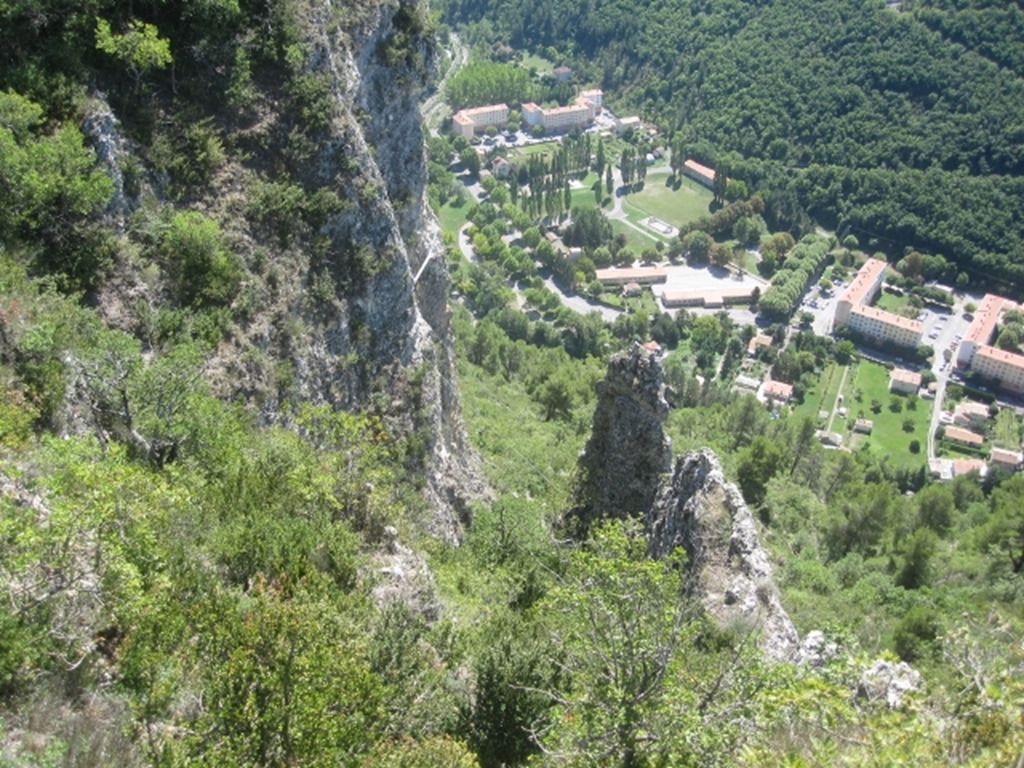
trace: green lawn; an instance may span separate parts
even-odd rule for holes
[[[882,365],[866,361],[859,361],[849,375],[844,390],[847,394],[845,403],[850,411],[849,418],[855,418],[863,412],[863,417],[874,421],[871,435],[849,434],[846,439],[851,448],[856,449],[866,443],[876,455],[887,456],[894,465],[913,466],[918,465],[926,459],[927,436],[933,402],[904,395],[897,395],[901,408],[897,413],[889,407],[893,397],[888,390],[889,371]],[[914,455],[909,450],[909,443],[915,439],[920,443],[921,453]],[[872,400],[880,401],[881,409],[877,414],[871,410]],[[904,421],[909,420],[914,428],[910,431],[903,429]],[[915,408],[909,408],[913,401]]]
[[[671,178],[668,173],[657,173],[647,177],[643,190],[629,195],[624,199],[625,208],[631,219],[635,216],[638,221],[649,216],[654,216],[674,226],[679,227],[700,217],[708,214],[708,209],[713,197],[711,191],[685,177],[677,189],[665,183]]]
[[[553,153],[560,144],[557,140],[548,141],[520,146],[510,150],[508,157],[510,161],[514,162],[515,158],[545,153]]]
[[[828,420],[819,425],[817,418],[819,411],[831,412],[835,404],[840,385],[843,381],[843,374],[847,367],[832,363],[827,366],[817,384],[805,394],[803,402],[794,409],[794,416],[798,418],[809,417],[821,428],[826,428]],[[840,432],[845,431],[845,423],[837,417],[832,430]],[[847,380],[851,379],[848,373]]]
[[[638,231],[621,220],[611,220],[612,229],[615,234],[624,234],[626,239],[627,246],[633,249],[639,255],[640,251],[653,246],[658,238],[653,232],[646,234],[646,229],[643,233]],[[591,201],[593,200],[593,196],[591,192]]]
[[[909,306],[909,296],[905,294],[901,296],[888,292],[883,288],[875,304],[879,308],[890,312],[903,314],[899,311]]]
[[[436,211],[442,228],[442,232],[447,233],[454,233],[458,231],[467,220],[467,214],[472,206],[472,202],[467,198],[460,206],[454,207],[451,200]]]
[[[541,56],[534,54],[528,54],[523,56],[520,65],[525,68],[535,70],[538,74],[545,73],[552,73],[554,69],[554,64],[549,60]]]

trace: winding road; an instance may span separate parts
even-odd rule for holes
[[[469,59],[469,49],[464,45],[456,34],[452,33],[450,37],[451,47],[451,61],[441,80],[437,83],[435,93],[421,104],[420,111],[423,122],[431,132],[436,132],[449,108],[444,98],[444,90],[449,79],[460,71],[467,63]]]

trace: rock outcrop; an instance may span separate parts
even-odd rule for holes
[[[651,508],[662,476],[671,469],[671,444],[664,432],[664,422],[668,412],[662,369],[656,354],[636,344],[631,352],[615,357],[610,361],[605,379],[597,385],[598,397],[590,436],[578,464],[578,478],[574,507],[568,516],[575,535],[582,538],[593,521],[608,518],[640,517]]]
[[[735,484],[726,482],[717,458],[710,449],[686,453],[677,459],[670,479],[662,484],[654,504],[648,512],[645,523],[650,555],[660,557],[681,546],[686,552],[692,575],[691,588],[706,610],[721,626],[741,631],[754,630],[760,635],[762,648],[769,657],[777,660],[790,659],[799,645],[798,635],[781,602],[773,578],[773,570],[766,552],[761,546],[753,516]]]
[[[680,547],[687,552],[691,595],[700,601],[705,611],[726,629],[757,632],[764,653],[775,660],[791,659],[799,647],[799,637],[779,598],[767,552],[761,547],[754,518],[736,486],[726,481],[716,455],[708,449],[683,454],[671,465],[671,444],[662,427],[667,413],[659,355],[638,345],[610,361],[607,377],[600,386],[592,436],[580,458],[576,502],[567,522],[578,536],[594,522],[604,518],[643,517],[650,556],[659,558]]]

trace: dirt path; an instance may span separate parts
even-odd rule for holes
[[[836,415],[839,405],[839,398],[843,391],[847,376],[852,366],[852,364],[844,367],[843,375],[838,388],[835,400],[834,400],[826,430],[827,431],[831,432],[834,419]]]

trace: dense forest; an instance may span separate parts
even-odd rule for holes
[[[562,306],[522,247],[506,243],[500,195],[468,212],[478,262],[435,243],[452,276],[431,294],[428,258],[418,271],[454,337],[465,426],[491,486],[466,513],[458,537],[437,536],[424,465],[430,433],[415,417],[437,405],[419,400],[435,371],[429,358],[410,360],[411,373],[379,363],[389,340],[404,351],[424,328],[392,294],[361,293],[369,285],[413,283],[411,264],[397,262],[396,220],[416,221],[422,133],[396,161],[402,185],[370,174],[404,115],[367,110],[375,95],[392,106],[434,72],[434,23],[419,4],[297,0],[0,1],[0,705],[0,766],[472,766],[1009,765],[1022,753],[1021,571],[1024,566],[1024,481],[1004,473],[932,484],[920,464],[893,467],[883,456],[825,451],[807,419],[780,419],[726,386],[755,330],[721,315],[624,314],[612,325]],[[754,512],[799,632],[822,631],[822,651],[801,665],[766,661],[749,626],[716,624],[691,601],[685,552],[653,560],[635,520],[595,525],[586,541],[569,540],[561,523],[574,488],[577,456],[594,418],[595,390],[612,353],[653,336],[667,347],[663,376],[675,405],[666,421],[677,450],[712,446]],[[997,172],[1006,186],[985,186],[995,217],[1015,178],[1011,158],[984,143],[972,160],[914,164],[935,197],[918,199],[902,169],[870,167],[882,145],[856,141],[864,166],[814,160],[817,144],[797,126],[766,160],[738,141],[742,131],[728,119],[720,142],[686,133],[696,155],[719,153],[760,186],[778,219],[787,195],[801,194],[810,212],[827,211],[833,183],[847,195],[847,174],[890,173],[914,201],[943,211],[942,184],[955,177],[972,189]],[[700,27],[726,45],[766,7],[717,5],[648,28],[649,11],[625,3],[585,19],[557,3],[533,9],[562,33],[570,17],[585,23],[596,79],[668,119],[675,96],[643,95],[641,83],[658,61],[688,61],[686,45],[635,70],[636,53],[620,41]],[[566,181],[592,148],[574,137],[562,155],[525,170],[534,217],[515,207],[527,240],[556,263],[536,220],[567,212]],[[799,387],[853,345],[800,333],[772,362]],[[361,64],[392,75],[368,85],[350,119],[331,66],[361,33],[373,40]],[[987,21],[939,7],[925,22],[984,51],[993,44]],[[866,670],[910,662],[925,678],[894,703],[865,681]],[[795,280],[816,267],[827,239],[782,237]],[[566,238],[601,254],[607,221],[578,211]],[[332,379],[315,371],[306,340],[340,348]],[[740,91],[723,87],[716,103],[692,112],[707,124]],[[523,312],[510,285],[521,286],[535,312]],[[394,326],[374,326],[374,303]],[[356,235],[382,230],[376,247]],[[503,5],[487,23],[506,25]],[[864,226],[848,209],[842,226]],[[945,236],[971,239],[953,223]]]
[[[1024,274],[1021,192],[1024,86],[1020,78],[1019,5],[978,2],[904,2],[898,11],[879,2],[832,0],[821,2],[656,2],[600,1],[582,5],[572,2],[449,0],[443,4],[446,19],[454,25],[469,25],[468,38],[486,51],[499,42],[573,65],[579,78],[605,89],[608,104],[638,111],[671,135],[687,153],[745,180],[767,200],[770,223],[804,227],[803,211],[827,226],[898,255],[907,247],[934,250],[956,261],[979,284],[991,279],[1021,284]]]

